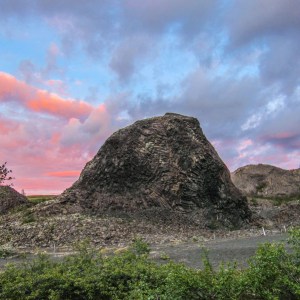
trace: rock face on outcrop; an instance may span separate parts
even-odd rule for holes
[[[168,113],[163,116],[138,121],[133,124],[114,133],[107,140],[93,159],[87,164],[82,172],[78,181],[58,198],[60,203],[79,203],[82,208],[100,212],[109,211],[142,212],[158,210],[168,212],[181,212],[196,216],[202,225],[217,224],[228,226],[239,226],[248,221],[251,215],[245,198],[231,181],[229,171],[203,133],[197,119],[176,114]]]
[[[0,186],[0,214],[6,213],[7,212],[11,209],[21,205],[27,204],[28,202],[27,198],[9,186]]]
[[[269,197],[273,197],[277,198],[282,197],[300,197],[300,169],[290,170],[285,170],[274,166],[262,164],[256,165],[248,165],[240,168],[231,174],[232,181],[244,194],[248,196]]]

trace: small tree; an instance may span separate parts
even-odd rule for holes
[[[12,173],[12,170],[9,170],[6,166],[7,162],[3,163],[5,164],[0,165],[0,185],[4,185],[5,180],[6,181],[9,181],[13,179],[14,178],[10,176],[10,173]]]

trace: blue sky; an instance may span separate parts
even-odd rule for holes
[[[100,1],[46,0],[0,0],[0,128],[1,140],[0,159],[7,162],[14,172],[16,189],[33,193],[58,193],[72,184],[87,161],[93,157],[108,136],[114,131],[139,119],[163,114],[171,111],[197,117],[207,137],[214,145],[222,158],[231,170],[250,163],[266,163],[289,169],[299,168],[300,128],[300,2],[296,0],[202,0],[104,0]]]

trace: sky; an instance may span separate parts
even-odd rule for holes
[[[174,112],[198,118],[204,132],[230,170],[249,164],[264,163],[287,169],[300,168],[300,0],[92,0],[86,1],[62,0],[0,0],[0,163],[7,161],[7,167],[13,170],[14,188],[27,194],[58,194],[75,182],[86,163],[91,160],[108,137],[115,131],[140,119]]]

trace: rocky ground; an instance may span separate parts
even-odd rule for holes
[[[11,187],[9,186],[4,186],[0,185],[0,215],[6,213],[10,210],[16,207],[23,206],[21,205],[25,206],[29,204],[27,198],[23,195],[19,193]]]
[[[136,237],[140,237],[152,244],[162,244],[172,242],[182,243],[187,242],[198,242],[212,240],[218,238],[241,238],[262,235],[263,231],[271,233],[279,233],[291,227],[300,225],[300,201],[296,200],[277,206],[270,200],[249,198],[249,203],[254,216],[252,222],[238,230],[227,230],[220,228],[201,228],[192,220],[185,215],[172,213],[166,211],[154,212],[142,215],[117,214],[113,215],[95,215],[79,212],[68,214],[63,211],[50,215],[45,215],[41,209],[45,204],[40,204],[30,207],[22,207],[18,210],[0,216],[0,247],[23,248],[32,249],[36,247],[45,248],[54,246],[58,247],[71,246],[75,243],[87,239],[94,245],[100,247],[115,246],[122,247],[128,244]]]
[[[261,164],[255,165],[247,165],[239,168],[231,174],[231,178],[236,187],[238,187],[246,196],[265,197],[281,199],[290,199],[300,197],[300,169],[289,170],[285,170],[271,165]]]
[[[242,238],[234,238],[234,235],[230,238],[220,238],[217,236],[213,239],[205,241],[195,241],[181,242],[176,240],[160,244],[150,244],[150,258],[159,263],[165,263],[171,260],[176,262],[183,263],[194,268],[203,268],[203,258],[206,252],[213,267],[217,269],[221,263],[231,263],[236,262],[241,269],[246,266],[250,257],[254,255],[259,244],[269,242],[286,242],[287,238],[287,233],[281,233],[273,234],[268,231],[266,236],[262,235]],[[68,247],[61,247],[53,248],[36,249],[33,251],[28,251],[24,256],[24,248],[21,256],[16,253],[12,256],[0,260],[0,270],[8,263],[21,263],[25,260],[31,260],[37,257],[38,253],[45,252],[54,260],[60,260],[64,257],[74,252],[74,250]],[[99,250],[104,255],[109,255],[123,251],[128,247],[106,247]]]
[[[26,257],[30,259],[36,257],[36,253],[47,251],[54,259],[58,259],[73,252],[75,244],[86,239],[95,247],[112,253],[126,248],[136,237],[140,237],[151,245],[151,257],[157,261],[162,263],[171,259],[178,262],[182,262],[193,267],[202,267],[201,258],[203,246],[209,250],[209,258],[215,268],[222,262],[237,261],[242,268],[247,262],[248,258],[254,254],[259,243],[270,241],[280,241],[286,239],[286,232],[289,228],[300,225],[300,200],[291,201],[286,203],[279,203],[268,199],[248,198],[249,204],[253,214],[253,222],[238,230],[227,230],[219,228],[201,228],[184,215],[176,215],[166,211],[132,216],[127,214],[103,215],[96,215],[88,214],[78,211],[70,214],[63,209],[59,212],[49,214],[43,213],[43,208],[53,204],[49,201],[29,207],[23,206],[7,214],[0,215],[0,269],[8,262],[22,262],[25,258],[20,254],[27,253]],[[1,253],[6,252],[14,257],[1,259]]]

